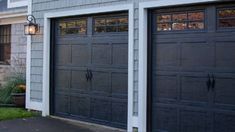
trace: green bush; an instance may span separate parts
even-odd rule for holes
[[[24,85],[26,82],[25,77],[20,75],[19,75],[17,76],[16,76],[9,78],[5,85],[3,85],[1,89],[3,89],[0,92],[0,103],[6,104],[10,104],[12,101],[11,93],[16,89],[17,85],[21,85],[22,84]]]

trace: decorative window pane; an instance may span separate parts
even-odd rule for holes
[[[219,22],[219,27],[235,27],[235,19],[220,19]]]
[[[183,30],[187,29],[187,23],[173,23],[172,25],[172,29],[175,30]]]
[[[162,24],[158,24],[158,29],[156,30],[161,31],[167,31],[171,30],[171,24],[169,23],[160,23]]]
[[[191,29],[204,29],[204,23],[202,22],[189,22],[188,28]]]
[[[160,15],[158,16],[157,17],[157,21],[160,22],[170,22],[171,20],[171,15]]]
[[[77,35],[85,34],[87,29],[87,21],[84,19],[80,19],[82,20],[74,20],[61,22],[59,23],[60,31],[60,35],[66,35],[79,34]]]
[[[235,26],[235,9],[222,9],[224,10],[219,10],[218,13],[218,26],[222,28],[230,28],[230,27],[234,28]]]
[[[191,21],[204,20],[204,12],[195,12],[191,13],[188,13],[188,19]]]
[[[185,13],[171,13],[173,14],[168,13],[167,15],[158,15],[157,18],[157,31],[163,31],[178,30],[176,31],[183,30],[201,30],[205,28],[204,17],[204,12],[200,11],[190,12],[185,11]]]
[[[125,17],[121,17],[105,18],[95,18],[94,21],[95,21],[94,24],[94,32],[98,33],[107,32],[127,32],[128,30],[128,19],[125,15]]]
[[[224,10],[220,10],[219,13],[219,17],[222,18],[235,17],[235,9],[226,9]]]
[[[11,25],[3,25],[5,26],[0,26],[0,64],[10,64],[11,48]]]
[[[187,20],[187,14],[173,14],[173,21],[183,21]]]

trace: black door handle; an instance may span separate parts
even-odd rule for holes
[[[214,91],[215,86],[215,82],[216,84],[214,74],[212,74],[212,82],[211,86]]]
[[[89,70],[89,74],[90,78],[88,79],[92,80],[93,76],[92,70]]]
[[[209,73],[208,75],[208,79],[206,85],[207,83],[207,89],[209,92],[211,85],[211,79]]]
[[[89,79],[89,71],[87,67],[86,74],[86,81],[90,80]]]

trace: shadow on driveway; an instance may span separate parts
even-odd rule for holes
[[[65,121],[63,121],[58,119],[48,118],[38,117],[34,117],[32,118],[20,119],[5,121],[0,122],[0,132],[120,132],[116,130],[110,130],[103,128],[98,128],[97,130],[97,127],[90,125],[92,126],[76,123],[72,123]]]

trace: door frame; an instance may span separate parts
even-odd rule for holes
[[[129,23],[128,36],[128,107],[127,105],[128,111],[128,122],[127,120],[128,131],[131,131],[133,123],[135,119],[135,118],[132,113],[133,109],[133,82],[134,60],[133,53],[134,45],[133,47],[134,35],[134,8],[133,4],[121,4],[123,5],[107,6],[99,7],[87,8],[83,9],[66,11],[54,12],[45,13],[44,15],[43,46],[43,59],[43,96],[43,100],[42,115],[45,116],[49,116],[50,114],[50,83],[50,75],[52,71],[51,71],[50,67],[51,57],[50,59],[51,53],[51,46],[52,35],[51,30],[53,25],[51,24],[52,19],[57,18],[73,16],[86,15],[100,13],[110,13],[120,11],[128,11],[128,19]]]
[[[153,8],[158,8],[172,6],[181,5],[188,5],[197,4],[202,3],[200,4],[206,3],[220,1],[218,0],[176,0],[178,1],[170,0],[157,0],[159,1],[141,2],[139,4],[139,73],[138,78],[139,82],[138,86],[139,90],[138,103],[139,101],[138,109],[138,113],[139,113],[138,117],[139,121],[138,123],[139,131],[144,132],[151,132],[151,116],[152,118],[151,111],[151,84],[147,84],[150,82],[149,79],[149,73],[151,73],[151,67],[149,63],[149,48],[151,47],[149,41],[150,38],[148,34],[149,34],[148,28],[149,24],[149,10]]]

